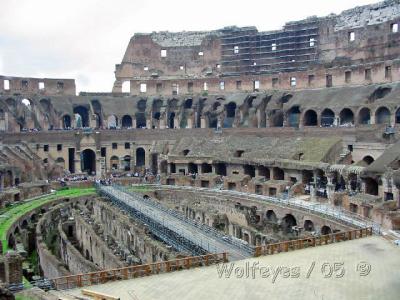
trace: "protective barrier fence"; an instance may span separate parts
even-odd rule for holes
[[[373,231],[371,227],[359,229],[343,232],[339,232],[331,234],[294,240],[285,241],[277,243],[269,244],[255,247],[254,257],[257,257],[263,255],[269,255],[301,249],[335,243],[343,241],[356,239],[372,235]]]
[[[223,262],[228,262],[228,253],[223,253],[202,255],[202,256],[187,257],[173,260],[141,265],[132,266],[121,268],[94,272],[90,273],[66,276],[53,279],[50,280],[54,288],[58,290],[77,288],[99,284],[103,284],[110,281],[124,280],[147,276],[161,273],[165,273],[202,266],[206,266]]]

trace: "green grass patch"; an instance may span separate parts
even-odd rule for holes
[[[27,200],[17,205],[4,209],[0,215],[0,236],[3,248],[3,254],[8,250],[8,243],[6,237],[7,232],[14,222],[15,222],[22,216],[26,213],[31,211],[42,205],[55,200],[65,197],[74,198],[82,196],[90,195],[95,193],[95,188],[74,188],[57,191],[52,194],[37,198],[31,201]]]

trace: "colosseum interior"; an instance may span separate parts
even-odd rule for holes
[[[115,80],[110,93],[77,92],[74,79],[32,78],[0,75],[0,231],[1,237],[0,282],[5,299],[53,299],[260,299],[267,288],[273,299],[312,299],[304,287],[315,290],[315,299],[399,299],[400,193],[400,1],[386,1],[350,9],[338,14],[289,22],[280,30],[260,31],[255,27],[227,27],[211,31],[200,31],[137,33],[132,36],[121,61],[115,67]],[[239,280],[236,272],[229,278],[218,277],[220,266],[228,263],[243,267],[256,264],[288,266],[291,271],[299,264],[301,280],[283,279],[276,283],[258,278]],[[330,279],[330,288],[325,287],[326,261],[337,276],[336,262],[344,264],[341,281]],[[366,261],[371,273],[352,276],[356,261]],[[305,268],[313,262],[321,270],[312,281],[304,278]]]

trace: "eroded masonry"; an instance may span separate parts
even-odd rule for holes
[[[293,198],[353,213],[387,230],[400,230],[400,144],[398,131],[400,124],[400,1],[392,0],[348,10],[338,14],[286,23],[281,30],[259,31],[254,27],[227,27],[213,31],[136,33],[130,40],[123,59],[115,68],[115,82],[110,93],[81,92],[77,97],[74,79],[27,78],[0,76],[0,199],[2,207],[46,192],[57,185],[60,178],[87,178],[79,184],[91,185],[90,180],[111,178],[125,185],[144,181],[172,186],[187,186],[240,192],[277,198]],[[172,247],[146,226],[105,199],[92,196],[79,202],[62,203],[21,220],[8,232],[7,241],[10,247],[24,246],[25,251],[38,250],[42,274],[49,278],[172,259],[190,254]],[[172,210],[253,246],[316,234],[328,234],[349,230],[353,226],[315,214],[259,203],[256,198],[235,198],[233,193],[216,196],[206,190],[177,190],[152,186],[145,194]]]

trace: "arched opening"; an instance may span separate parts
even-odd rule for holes
[[[215,165],[215,170],[216,174],[222,176],[226,176],[227,174],[226,164],[224,163],[218,163],[216,164]]]
[[[282,220],[281,226],[282,224],[282,230],[287,233],[293,231],[293,226],[297,226],[297,222],[295,218],[292,214],[287,214]]]
[[[21,100],[21,103],[29,109],[31,109],[31,101],[28,99],[25,98]]]
[[[192,107],[193,100],[189,98],[189,99],[186,100],[184,104],[184,109],[191,109]]]
[[[131,156],[129,155],[125,155],[127,156],[124,156],[123,162],[123,166],[122,166],[125,171],[130,171],[131,169]]]
[[[304,126],[317,126],[318,124],[318,120],[317,113],[313,110],[309,110],[305,112],[304,117],[304,122],[303,120]]]
[[[223,127],[226,128],[231,128],[233,125],[235,118],[237,104],[233,102],[231,102],[226,105],[225,106],[226,115],[224,119]]]
[[[283,127],[284,117],[284,115],[282,111],[280,110],[273,110],[270,117],[270,126],[273,127]]]
[[[122,118],[122,128],[126,129],[127,128],[131,128],[132,126],[132,117],[129,115],[124,115]]]
[[[137,167],[141,167],[145,165],[145,150],[142,148],[137,148],[136,151],[136,165]]]
[[[277,223],[277,217],[274,211],[272,210],[268,210],[266,213],[266,220],[272,223]]]
[[[209,128],[217,128],[218,124],[218,120],[216,116],[212,116],[210,114],[208,118],[209,122]]]
[[[64,158],[60,157],[59,156],[56,160],[56,164],[64,169],[65,167],[65,162]]]
[[[111,170],[118,170],[119,168],[119,158],[116,156],[112,156],[110,159],[110,166]]]
[[[255,177],[255,166],[249,165],[244,165],[244,174],[249,175],[251,178]]]
[[[397,110],[395,114],[395,123],[400,123],[400,108],[398,109]]]
[[[277,167],[274,167],[273,170],[273,179],[276,180],[284,180],[284,172],[281,168]]]
[[[324,109],[321,114],[321,126],[326,127],[330,127],[334,125],[335,119],[335,113],[330,109]]]
[[[372,156],[366,155],[368,156],[365,156],[362,160],[364,166],[366,166],[372,164],[374,162],[374,158]]]
[[[142,99],[140,100],[139,100],[137,104],[137,109],[139,111],[135,114],[136,122],[136,128],[146,128],[146,113],[145,115],[146,107],[146,100]]]
[[[327,235],[332,233],[332,231],[330,227],[326,225],[325,225],[321,227],[321,235]]]
[[[193,174],[197,174],[198,172],[198,165],[194,163],[189,163],[188,166],[188,173]]]
[[[175,112],[171,112],[169,115],[168,120],[168,127],[171,128],[175,128]]]
[[[339,115],[340,121],[340,125],[347,126],[353,126],[354,124],[354,115],[351,109],[346,108],[342,110]]]
[[[108,115],[107,121],[107,125],[109,129],[116,129],[118,125],[118,120],[116,116],[114,115],[110,115],[109,117]]]
[[[136,128],[146,128],[146,118],[145,113],[137,113],[135,114],[136,122]]]
[[[258,169],[258,176],[260,176],[264,177],[269,180],[270,178],[270,169],[264,166],[259,166]]]
[[[82,172],[87,172],[87,174],[91,175],[95,175],[96,171],[96,156],[94,151],[90,149],[85,149],[85,150],[81,152],[81,168]]]
[[[295,107],[290,108],[288,112],[287,111],[287,116],[288,126],[291,127],[295,127],[295,128],[299,127],[300,121],[300,114],[301,114],[300,110],[298,106],[293,106]]]
[[[70,129],[71,127],[71,117],[68,115],[64,115],[62,119],[63,123],[63,129]]]
[[[381,107],[376,111],[375,116],[375,120],[376,124],[390,124],[390,112],[388,108],[384,107]]]
[[[82,106],[78,106],[73,109],[73,113],[75,114],[76,124],[75,128],[88,127],[89,127],[89,111],[87,107]]]
[[[371,119],[370,109],[365,107],[359,111],[359,117],[358,121],[360,125],[365,125],[370,124],[370,117]]]
[[[22,221],[21,226],[22,229],[26,229],[28,226],[28,222],[26,219]]]
[[[378,183],[375,179],[368,177],[366,178],[365,179],[365,193],[368,194],[378,196],[379,189],[378,184]]]
[[[212,165],[211,165],[207,163],[202,163],[201,166],[201,172],[204,173],[211,173],[212,171]]]
[[[304,230],[307,231],[311,232],[315,230],[313,222],[310,220],[305,220],[304,225]]]

